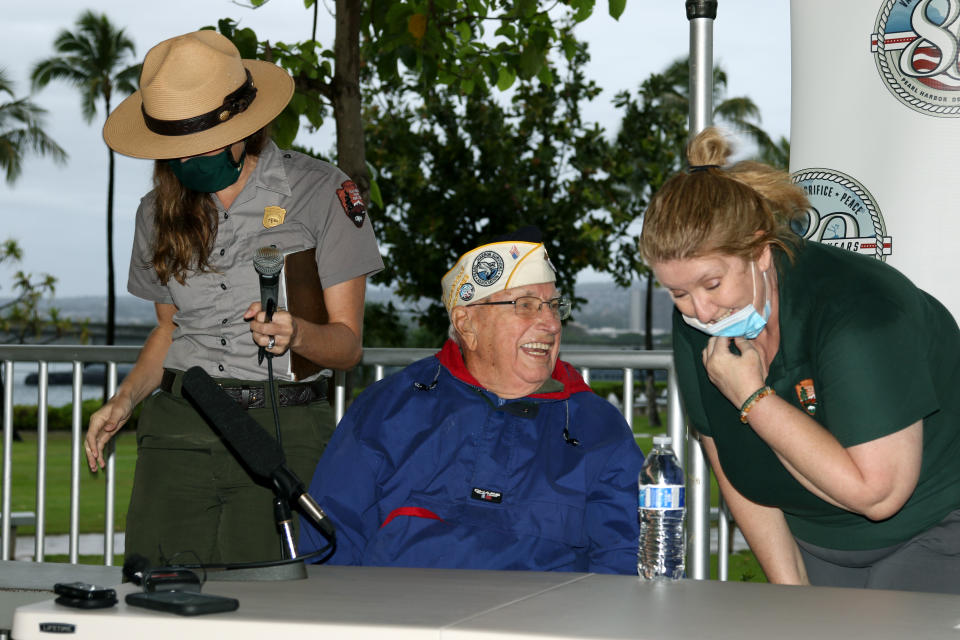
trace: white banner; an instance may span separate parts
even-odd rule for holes
[[[795,180],[806,189],[813,206],[804,233],[809,238],[875,257],[891,264],[944,303],[956,318],[960,318],[960,289],[956,256],[960,240],[960,53],[960,0],[791,0],[792,61],[791,168]]]

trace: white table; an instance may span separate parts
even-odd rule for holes
[[[0,637],[4,637],[6,631],[10,629],[16,607],[30,603],[48,600],[54,597],[53,586],[56,582],[69,582],[78,581],[103,584],[114,584],[122,580],[120,567],[114,567],[83,565],[73,565],[61,563],[39,563],[16,561],[0,561]]]
[[[689,580],[671,583],[645,583],[634,577],[563,573],[503,572],[337,567],[310,567],[308,580],[277,582],[208,582],[203,591],[238,598],[241,606],[235,612],[189,617],[126,606],[122,596],[136,588],[131,585],[117,586],[120,605],[109,609],[86,611],[69,609],[48,601],[19,607],[14,615],[13,640],[50,639],[54,635],[40,631],[41,622],[74,625],[71,639],[138,638],[190,638],[243,640],[249,638],[439,638],[460,640],[502,638],[584,638],[665,640],[678,638],[811,640],[868,638],[872,640],[960,638],[960,596],[889,591],[799,587]]]

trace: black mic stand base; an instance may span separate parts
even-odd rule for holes
[[[263,581],[301,580],[307,578],[305,563],[301,560],[273,566],[232,569],[207,569],[206,574],[207,581],[222,582],[236,581],[240,582]]]

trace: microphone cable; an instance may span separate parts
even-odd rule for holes
[[[280,420],[277,400],[274,387],[274,375],[272,363],[273,358],[272,354],[267,354],[267,367],[268,371],[267,384],[270,403],[274,420],[277,444],[282,448],[282,438],[280,424]]]
[[[175,565],[179,567],[187,569],[218,570],[231,570],[265,568],[280,566],[301,562],[305,562],[326,554],[324,557],[313,564],[322,564],[332,556],[335,551],[335,542],[328,542],[328,544],[318,550],[293,558],[286,558],[277,560],[265,561],[254,561],[239,563],[228,563],[210,564],[200,563]]]
[[[201,570],[203,574],[199,581],[201,585],[207,582],[207,572],[212,571],[216,572],[277,567],[300,562],[306,563],[311,560],[323,556],[314,564],[324,564],[334,553],[336,549],[335,539],[320,549],[298,557],[267,561],[254,561],[239,563],[168,563],[161,561],[164,565],[163,570],[184,570],[188,571]],[[135,554],[125,561],[122,571],[125,580],[141,586],[146,576],[155,569],[147,565],[146,559],[138,554]],[[190,552],[178,552],[174,557],[186,553],[194,554]]]

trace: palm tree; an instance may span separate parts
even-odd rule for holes
[[[713,121],[715,125],[730,127],[756,145],[758,150],[758,160],[768,161],[786,170],[789,152],[789,143],[785,138],[775,141],[761,127],[761,120],[759,108],[748,96],[726,97],[727,81],[727,74],[721,67],[715,66],[713,76]],[[670,94],[677,107],[685,112],[689,112],[689,59],[679,59],[670,64],[662,75],[670,87],[665,90]]]
[[[122,29],[118,29],[111,24],[106,15],[86,11],[78,18],[76,31],[62,30],[53,43],[58,55],[39,62],[34,66],[31,75],[33,86],[39,88],[46,86],[51,80],[60,79],[72,84],[80,91],[83,117],[90,124],[97,112],[97,101],[103,99],[105,117],[110,113],[112,100],[116,92],[126,95],[134,91],[140,68],[138,64],[126,66],[127,59],[135,56],[135,46]],[[109,164],[107,202],[107,321],[106,344],[113,344],[115,331],[115,295],[113,250],[113,208],[115,163],[114,152],[108,148]]]
[[[0,170],[5,171],[6,182],[12,185],[21,174],[23,159],[27,152],[51,156],[55,162],[63,164],[67,157],[66,152],[44,132],[43,127],[46,111],[27,98],[16,99],[12,82],[8,77],[5,70],[0,67],[0,95],[8,94],[12,101],[0,103]]]
[[[619,186],[616,210],[610,213],[624,224],[630,224],[641,219],[651,197],[671,176],[686,165],[685,146],[689,138],[688,117],[690,102],[688,60],[682,59],[672,63],[661,73],[654,73],[644,81],[634,96],[625,91],[617,95],[615,103],[624,113],[615,144],[617,156],[615,178]],[[789,142],[783,138],[776,142],[761,128],[759,109],[749,97],[726,97],[727,75],[721,68],[715,66],[713,87],[714,123],[733,128],[757,146],[759,159],[784,169],[788,164]],[[645,349],[653,349],[652,329],[653,273],[640,259],[635,245],[623,245],[619,251],[617,262],[623,273],[640,275],[646,282]],[[647,409],[651,424],[659,424],[652,370],[646,373],[646,394],[649,400]]]

